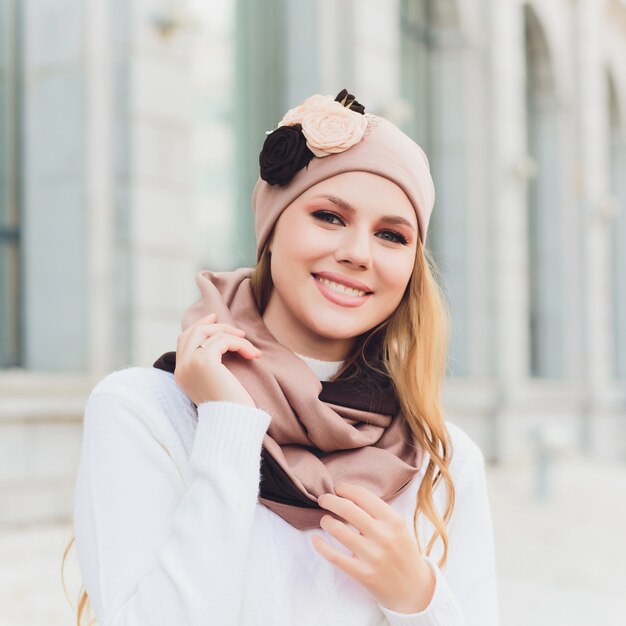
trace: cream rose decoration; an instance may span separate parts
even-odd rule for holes
[[[331,98],[319,101],[304,114],[301,121],[302,131],[307,141],[307,146],[315,156],[322,157],[342,152],[360,141],[363,137],[368,124],[367,118],[362,114],[352,111]]]
[[[304,116],[318,106],[325,103],[329,100],[333,100],[332,96],[327,96],[316,94],[311,96],[295,107],[287,111],[278,125],[278,127],[286,125],[290,126],[301,123]]]

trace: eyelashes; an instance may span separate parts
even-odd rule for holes
[[[341,225],[344,221],[338,215],[331,211],[325,210],[321,210],[311,213],[317,219],[329,223],[334,223],[330,220],[337,219]],[[393,243],[399,243],[403,245],[407,245],[408,241],[402,234],[392,230],[383,230],[379,233],[391,235],[393,239],[384,238],[385,241],[389,241]]]
[[[334,213],[329,211],[321,210],[323,211],[314,211],[313,216],[323,221],[330,223],[332,219],[336,219],[342,222],[341,218]]]

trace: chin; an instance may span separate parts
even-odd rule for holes
[[[333,323],[329,321],[321,324],[318,319],[310,329],[318,335],[330,339],[351,339],[365,332],[369,328],[362,327],[361,325],[357,326],[350,324]]]

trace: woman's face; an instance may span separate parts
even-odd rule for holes
[[[366,172],[348,172],[327,179],[308,189],[285,209],[276,224],[271,244],[271,272],[274,288],[263,316],[264,321],[277,340],[296,352],[324,360],[339,360],[345,357],[355,337],[371,329],[389,317],[400,303],[414,266],[418,235],[416,215],[410,201],[401,188],[386,178]]]

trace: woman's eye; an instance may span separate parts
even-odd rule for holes
[[[399,233],[398,233],[394,231],[388,231],[383,231],[379,234],[386,235],[391,235],[392,239],[386,239],[389,241],[400,243],[404,245],[408,243],[405,237]]]
[[[315,218],[328,223],[343,224],[343,220],[337,215],[330,211],[322,210],[311,213]],[[389,230],[384,231],[380,231],[379,235],[386,235],[382,239],[395,243],[399,243],[405,246],[408,242],[407,239],[401,234],[395,231]],[[337,220],[339,222],[333,222],[333,220]]]
[[[335,219],[342,223],[341,219],[335,214],[329,211],[317,211],[313,213],[314,217],[315,217],[329,223],[333,223],[332,220]]]

